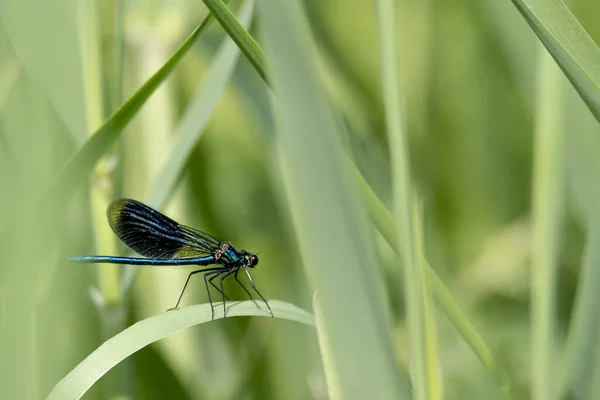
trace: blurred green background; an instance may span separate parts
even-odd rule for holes
[[[191,109],[226,35],[218,22],[214,21],[124,130],[84,185],[61,206],[42,207],[47,189],[61,167],[86,139],[161,67],[209,12],[201,1],[31,1],[3,0],[0,4],[0,233],[0,317],[2,345],[0,380],[4,399],[43,399],[54,385],[101,343],[133,323],[173,307],[190,268],[141,268],[134,272],[121,266],[67,264],[66,256],[90,254],[130,254],[111,232],[105,217],[106,206],[116,197],[129,197],[147,202],[176,220],[259,254],[261,264],[252,272],[259,289],[269,299],[280,299],[312,311],[312,293],[303,268],[277,156],[277,141],[267,86],[242,54],[224,90],[212,90],[217,105],[204,125],[201,109]],[[530,305],[531,213],[534,124],[539,41],[510,1],[493,0],[395,2],[398,39],[401,50],[402,87],[413,180],[423,200],[426,254],[429,262],[448,287],[512,380],[515,398],[529,398],[531,382]],[[289,321],[260,318],[230,318],[183,330],[136,353],[100,380],[84,399],[328,399],[315,329]],[[303,4],[318,51],[314,60],[344,132],[342,140],[354,162],[379,197],[390,207],[392,192],[375,13],[372,1],[308,0]],[[562,348],[569,328],[586,241],[596,225],[585,209],[586,191],[596,182],[600,139],[598,125],[567,81],[563,79],[565,190],[556,298],[558,348]],[[503,399],[502,391],[444,315],[436,311],[438,352],[445,399]],[[404,370],[410,370],[404,300],[396,256],[377,230],[371,229],[395,350]],[[177,132],[189,130],[202,134],[191,146],[176,185],[154,204]],[[572,0],[568,6],[597,43],[600,39],[600,5],[594,0]],[[199,277],[192,281],[183,304],[204,303],[208,299]],[[229,282],[226,290],[233,299],[245,298],[242,289]],[[262,44],[260,27],[254,18],[249,32]],[[233,1],[228,5],[236,14],[241,2]],[[119,289],[134,277],[130,290]]]

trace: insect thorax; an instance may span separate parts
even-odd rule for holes
[[[233,263],[238,263],[240,260],[239,256],[236,250],[228,242],[223,242],[218,249],[214,253],[216,261],[220,261],[226,264]]]

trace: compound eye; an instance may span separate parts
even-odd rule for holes
[[[250,258],[249,263],[250,261],[250,266],[252,266],[252,267],[257,265],[259,260],[258,261],[258,257],[256,255],[252,255]]]

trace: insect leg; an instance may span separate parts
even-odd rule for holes
[[[226,308],[225,297],[226,297],[224,293],[223,282],[225,278],[234,273],[234,271],[233,269],[228,271],[221,277],[220,282],[221,292],[223,295],[223,301],[224,315],[224,319],[226,316]]]
[[[211,313],[212,315],[211,320],[214,320],[214,308],[210,292],[208,285],[207,277],[213,275],[217,276],[223,273],[222,271],[212,271],[204,274],[204,279],[207,292],[209,298],[209,302],[211,307]]]
[[[217,291],[223,295],[226,300],[230,300],[221,290],[221,289],[212,282],[213,280],[214,279],[220,275],[216,275],[212,277],[207,281],[217,290]]]
[[[168,310],[169,311],[177,309],[180,302],[190,280],[191,276],[201,272],[209,272],[221,270],[223,269],[220,267],[218,268],[212,268],[194,271],[189,274],[185,283],[182,291],[176,304],[176,306]]]
[[[172,308],[168,310],[168,311],[177,309],[179,304],[186,289],[190,279],[193,275],[204,271],[202,270],[197,270],[190,273],[187,278],[181,293],[175,307]]]
[[[253,300],[253,296],[252,295],[238,278],[239,267],[235,272],[234,277],[235,279],[245,291],[249,296],[251,300]]]
[[[268,303],[262,295],[257,289],[250,275],[245,266],[242,265],[242,267],[248,278],[251,285],[251,286],[254,290],[260,297],[266,305],[267,306],[272,317],[274,317],[273,313]]]

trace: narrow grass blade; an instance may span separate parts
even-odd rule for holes
[[[512,0],[512,1],[568,78],[597,120],[600,121],[600,70],[597,66],[600,61],[600,50],[562,0]]]
[[[553,382],[555,359],[554,341],[556,297],[556,279],[558,267],[558,254],[562,212],[563,156],[562,89],[561,74],[556,65],[544,49],[540,49],[540,58],[534,150],[532,217],[533,235],[532,264],[532,285],[531,296],[532,318],[532,398],[540,400],[550,400],[557,394]]]
[[[203,83],[183,115],[177,129],[176,135],[177,140],[172,149],[164,168],[157,178],[152,191],[147,197],[148,203],[159,210],[163,207],[172,191],[191,152],[204,131],[204,127],[217,104],[232,74],[239,57],[239,50],[230,37],[225,37],[224,41],[217,53],[209,69],[204,78]],[[242,27],[248,27],[252,18],[254,0],[247,0],[241,5],[239,13],[239,21]]]
[[[321,316],[322,314],[318,300],[318,296],[313,296],[313,309],[315,317],[316,328],[321,356],[329,399],[334,400],[340,399],[340,383],[335,364],[332,352],[332,349],[328,335],[328,332],[324,325],[324,322]]]
[[[89,174],[102,156],[117,139],[125,127],[137,113],[149,97],[170,74],[178,63],[192,46],[197,38],[204,32],[212,20],[212,14],[209,14],[165,64],[121,107],[113,114],[65,164],[53,182],[49,190],[49,204],[54,205],[62,204],[73,194],[76,189]]]
[[[560,398],[575,398],[579,399],[594,398],[589,393],[594,383],[595,372],[600,371],[597,355],[592,349],[597,349],[600,329],[600,317],[597,311],[597,307],[599,299],[597,287],[600,283],[600,268],[598,268],[600,261],[600,224],[596,220],[589,229],[579,281],[578,290],[573,316],[565,348],[565,360],[561,363],[562,371],[560,386]]]
[[[200,304],[156,315],[136,323],[110,339],[103,344],[85,359],[57,384],[48,396],[46,400],[65,400],[81,398],[87,390],[113,367],[132,354],[148,345],[185,328],[211,321],[211,309],[210,304]],[[269,303],[275,318],[286,319],[309,325],[314,327],[314,317],[309,313],[289,303],[270,299]],[[227,302],[227,317],[242,316],[255,316],[270,317],[270,312],[257,308],[257,303],[250,301],[242,302]],[[222,318],[222,307],[215,307],[215,319]]]
[[[408,394],[397,364],[385,314],[379,275],[369,237],[366,217],[362,212],[351,180],[342,164],[342,150],[337,126],[316,70],[314,46],[303,11],[297,1],[262,0],[257,4],[271,64],[270,74],[276,95],[272,103],[282,150],[282,164],[290,209],[304,264],[312,287],[318,291],[322,332],[327,336],[328,355],[335,373],[340,398],[407,399]]]
[[[572,88],[567,88],[566,103],[568,107],[565,113],[570,133],[565,145],[567,152],[567,164],[569,191],[573,204],[582,224],[586,226],[586,240],[573,311],[565,346],[564,357],[560,365],[562,369],[559,398],[599,398],[593,391],[598,389],[596,377],[600,371],[599,359],[597,353],[589,349],[600,348],[597,344],[600,338],[600,314],[596,311],[600,300],[598,288],[600,284],[600,218],[600,188],[597,183],[597,173],[600,169],[600,160],[597,155],[597,150],[600,146],[600,128]]]
[[[427,263],[425,257],[424,241],[423,216],[422,205],[415,196],[413,202],[413,224],[415,248],[416,266],[419,282],[421,286],[423,321],[424,363],[425,383],[428,395],[427,400],[439,400],[443,399],[443,388],[440,379],[442,375],[439,361],[437,337],[435,317],[435,308],[431,297],[430,280],[428,276]]]
[[[392,0],[378,0],[376,4],[378,25],[384,102],[387,132],[390,151],[392,174],[392,185],[398,244],[404,263],[405,283],[404,290],[407,307],[412,377],[415,399],[424,400],[430,398],[427,386],[427,365],[425,343],[425,322],[423,285],[415,257],[415,244],[413,240],[413,225],[412,194],[408,148],[408,142],[403,124],[401,94],[400,96],[399,67],[396,50],[396,38],[395,12]]]
[[[265,54],[252,37],[240,23],[226,6],[224,2],[220,0],[203,0],[205,4],[221,25],[238,46],[265,82],[268,82],[266,71],[267,60]]]
[[[495,379],[508,398],[512,398],[513,385],[509,375],[499,363],[477,330],[468,318],[450,291],[436,273],[434,269],[425,261],[427,266],[428,278],[432,293],[437,304],[473,351],[483,365]],[[395,252],[399,254],[396,236],[395,222],[390,212],[373,191],[358,170],[354,168],[354,176],[359,185],[361,193],[372,221],[376,227]]]

